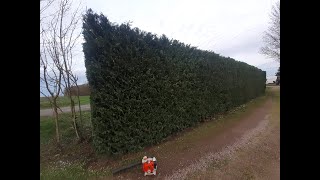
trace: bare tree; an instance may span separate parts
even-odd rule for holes
[[[271,19],[270,26],[263,36],[263,40],[265,44],[265,46],[260,49],[260,53],[264,54],[265,55],[269,58],[275,59],[278,62],[280,62],[280,1],[278,1],[272,8],[272,12],[270,16]]]
[[[52,4],[54,0],[40,0],[40,21],[44,19],[46,17],[41,16]]]
[[[60,66],[60,60],[58,50],[56,47],[57,42],[53,40],[54,41],[49,41],[46,32],[50,29],[43,26],[43,20],[47,17],[43,16],[43,15],[46,10],[51,6],[54,0],[40,0],[40,93],[46,97],[50,103],[53,110],[54,120],[55,120],[56,140],[58,147],[60,147],[60,139],[59,118],[58,109],[60,109],[57,102],[57,99],[61,93],[62,89],[61,84],[62,76],[62,72]]]
[[[57,16],[60,20],[60,30],[59,34],[60,42],[60,52],[61,50],[64,66],[64,74],[63,79],[64,77],[65,86],[68,92],[67,95],[70,101],[71,115],[73,122],[73,127],[75,131],[77,138],[81,140],[82,138],[78,123],[77,124],[75,105],[75,98],[71,92],[71,88],[74,82],[77,84],[77,79],[74,79],[75,76],[72,70],[73,62],[74,49],[77,42],[81,34],[81,31],[75,32],[79,26],[81,22],[81,16],[80,12],[81,2],[78,6],[73,12],[71,9],[72,5],[72,1],[68,0],[61,0],[60,7],[60,11]]]
[[[72,70],[73,66],[73,58],[76,45],[81,34],[81,31],[78,31],[81,20],[81,3],[74,9],[74,7],[71,0],[53,0],[49,0],[51,6],[53,3],[53,9],[48,13],[40,19],[40,23],[42,28],[40,30],[40,35],[44,41],[42,43],[50,57],[50,61],[51,60],[56,71],[59,72],[59,76],[60,80],[58,81],[59,85],[59,93],[62,87],[69,89],[78,80],[73,77],[76,77]],[[76,119],[75,100],[71,93],[67,93],[68,98],[70,99],[70,103],[72,123],[76,135],[78,139],[82,139],[79,131],[78,124]],[[48,9],[48,6],[43,6],[42,10],[45,9]],[[45,54],[44,50],[40,55]],[[44,15],[43,11],[39,13]]]
[[[75,85],[77,89],[76,90],[76,95],[78,103],[79,112],[80,116],[79,114],[80,120],[80,127],[82,127],[82,113],[80,101],[80,94],[79,96],[80,89],[78,83],[78,78],[75,74],[71,74],[71,79],[74,85],[74,87]],[[71,88],[69,92],[70,94],[71,92]]]
[[[61,88],[62,72],[60,68],[59,67],[60,61],[57,50],[57,49],[53,48],[53,49],[48,48],[52,46],[54,47],[54,41],[52,44],[46,45],[45,40],[46,40],[44,37],[40,52],[40,93],[44,95],[49,101],[53,110],[54,120],[55,120],[56,138],[57,145],[60,146],[60,141],[59,122],[59,118],[58,109],[60,109],[57,103],[57,99],[59,96],[61,92]],[[45,85],[42,88],[41,85]]]
[[[54,13],[47,13],[48,9],[50,9],[50,8],[55,0],[40,0],[40,36],[46,29],[45,25],[44,27],[42,23],[46,18],[47,18],[54,15]]]

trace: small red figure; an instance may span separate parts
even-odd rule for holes
[[[142,161],[144,176],[149,175],[156,175],[157,166],[156,162],[156,158],[154,156],[153,158],[149,158],[146,156],[144,156],[142,160]]]

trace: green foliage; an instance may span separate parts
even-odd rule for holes
[[[275,74],[277,77],[276,81],[276,85],[279,85],[280,83],[280,68],[279,66],[277,73]]]
[[[142,31],[137,28],[130,28],[129,24],[116,25],[111,23],[105,16],[94,13],[90,9],[84,17],[83,30],[84,40],[83,49],[85,56],[85,65],[87,69],[87,77],[91,92],[91,106],[94,144],[97,152],[111,154],[120,154],[140,150],[149,145],[156,144],[170,135],[192,126],[209,116],[224,112],[249,101],[265,92],[266,73],[257,68],[230,58],[223,57],[213,52],[200,50],[175,40],[170,40],[164,35],[158,37],[153,34]]]
[[[274,75],[279,76],[280,76],[280,68],[279,66],[277,73]]]

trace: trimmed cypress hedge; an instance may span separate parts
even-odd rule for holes
[[[91,98],[93,133],[93,143],[98,153],[119,154],[140,150],[146,146],[158,143],[170,135],[189,127],[193,126],[206,117],[221,113],[247,102],[265,92],[266,72],[257,68],[230,58],[223,57],[212,52],[200,50],[175,40],[170,40],[164,35],[158,37],[153,34],[142,31],[137,28],[130,28],[129,24],[116,25],[112,23],[103,15],[97,15],[90,8],[84,16],[83,31],[84,41],[83,48],[85,59],[86,73],[91,92]]]

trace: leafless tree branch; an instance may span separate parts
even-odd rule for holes
[[[265,55],[266,57],[274,59],[278,62],[280,62],[280,1],[279,1],[272,7],[272,11],[270,17],[271,20],[270,25],[267,32],[266,31],[263,37],[263,41],[265,44],[265,46],[260,49],[260,53]]]

